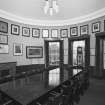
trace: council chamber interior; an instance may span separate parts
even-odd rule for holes
[[[105,0],[87,0],[50,0],[0,0],[0,105],[100,105],[104,105],[105,103],[105,48]]]

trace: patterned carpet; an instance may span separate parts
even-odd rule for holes
[[[90,85],[89,89],[85,92],[84,96],[81,96],[80,101],[78,105],[105,105],[105,80],[102,80],[90,79]]]

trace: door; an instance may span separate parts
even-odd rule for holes
[[[90,55],[89,57],[90,53],[90,44],[89,37],[87,36],[83,37],[85,36],[80,36],[82,37],[78,37],[69,39],[69,48],[68,46],[69,50],[69,66],[70,64],[72,68],[69,74],[71,76],[72,76],[83,70],[83,68],[88,68],[90,63]]]
[[[94,72],[94,76],[98,77],[99,78],[105,78],[105,32],[101,32],[103,33],[97,33],[96,36],[96,68]]]
[[[46,47],[45,48],[46,52],[45,50],[46,56],[46,67],[50,67],[59,66],[57,68],[52,70],[48,71],[46,75],[47,79],[46,79],[48,87],[49,86],[56,86],[60,84],[63,78],[63,74],[62,76],[63,72],[62,66],[63,64],[63,41],[59,40],[47,41],[49,40],[45,41],[45,45]]]

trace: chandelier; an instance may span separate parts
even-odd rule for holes
[[[49,14],[51,17],[54,13],[58,13],[59,9],[58,3],[57,0],[45,0],[44,12],[45,14]]]

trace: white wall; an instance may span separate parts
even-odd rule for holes
[[[17,22],[10,21],[6,19],[0,18],[0,21],[4,21],[7,22],[9,27],[8,26],[8,30],[9,32],[7,34],[1,33],[0,34],[7,35],[8,35],[8,40],[9,50],[9,54],[0,54],[0,62],[9,62],[14,61],[12,62],[16,61],[17,63],[17,65],[21,65],[34,64],[43,64],[45,63],[44,60],[45,57],[43,56],[43,58],[31,59],[26,59],[26,46],[43,46],[43,50],[44,48],[44,40],[46,39],[42,38],[42,29],[49,29],[50,33],[49,33],[50,35],[48,39],[51,39],[51,29],[58,29],[58,33],[59,39],[65,40],[64,41],[64,63],[67,64],[68,62],[68,38],[60,38],[60,30],[62,29],[66,29],[64,28],[68,29],[68,37],[70,37],[70,27],[72,27],[77,26],[78,28],[78,36],[80,36],[80,26],[88,24],[89,25],[89,29],[90,43],[90,65],[93,66],[95,65],[95,38],[96,40],[95,35],[95,33],[92,33],[92,23],[99,21],[101,22],[101,27],[100,32],[104,31],[104,22],[105,16],[101,17],[100,18],[85,22],[86,23],[82,23],[68,26],[60,26],[56,27],[52,26],[51,28],[51,26],[47,27],[43,26],[33,26],[20,23],[15,23]],[[23,55],[21,56],[13,56],[13,43],[22,43],[23,45]],[[20,27],[20,34],[19,36],[15,35],[12,35],[11,32],[11,24],[19,25]],[[39,28],[40,30],[40,38],[36,38],[32,37],[32,28]],[[28,37],[22,36],[22,27],[29,27],[30,29],[30,37]],[[43,51],[43,55],[44,55],[44,49]]]

